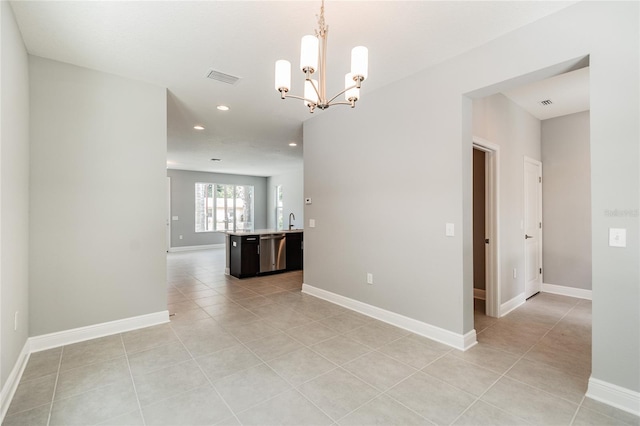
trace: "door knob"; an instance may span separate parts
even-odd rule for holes
[[[528,239],[533,238],[535,237],[531,236],[525,234],[525,239]]]

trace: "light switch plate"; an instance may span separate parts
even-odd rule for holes
[[[622,228],[609,228],[609,246],[614,247],[626,247],[626,229]]]
[[[454,224],[452,223],[446,223],[445,230],[445,235],[450,237],[455,235],[454,228]]]
[[[309,226],[310,228],[314,228],[316,226],[315,219],[310,219],[309,222]]]

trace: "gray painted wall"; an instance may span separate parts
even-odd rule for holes
[[[28,286],[28,261],[29,171],[29,98],[28,57],[9,2],[4,1],[0,3],[0,65],[0,212],[0,325],[0,388],[3,387],[27,339],[29,323]],[[14,331],[14,312],[18,312],[18,330]]]
[[[267,213],[267,227],[276,229],[276,220],[275,211],[276,207],[275,200],[275,193],[277,185],[282,185],[283,189],[283,201],[284,227],[287,228],[288,224],[289,213],[294,213],[295,218],[292,222],[295,229],[303,229],[305,224],[304,219],[304,173],[302,168],[298,171],[269,177],[267,181],[268,194]]]
[[[195,182],[212,183],[254,185],[254,210],[255,214],[254,223],[255,230],[267,228],[267,177],[261,177],[177,170],[168,169],[165,174],[171,178],[171,216],[179,216],[177,221],[171,220],[171,247],[179,247],[216,244],[225,244],[225,237],[223,233],[215,232],[195,233]],[[182,235],[182,240],[178,237]]]
[[[638,209],[640,186],[640,158],[637,119],[640,115],[638,3],[632,2],[581,2],[450,60],[373,92],[365,92],[356,110],[331,109],[304,122],[305,197],[313,197],[313,205],[305,207],[305,220],[315,219],[318,227],[305,230],[305,283],[368,303],[460,334],[473,329],[471,207],[472,98],[481,98],[564,71],[590,54],[591,96],[591,122],[593,301],[593,377],[637,392],[640,388],[640,325],[639,217],[635,216],[613,217],[605,215],[606,209]],[[609,227],[627,228],[628,248],[611,248],[606,244]],[[381,208],[382,196],[389,202],[411,206],[409,212],[398,220]],[[508,228],[519,228],[519,214],[501,215]],[[515,249],[502,266],[522,265],[521,257]],[[505,194],[522,186],[521,172],[516,182],[503,182]],[[456,236],[447,238],[444,231],[446,221],[456,224]],[[365,273],[373,272],[375,285],[366,285]]]
[[[545,283],[590,290],[592,286],[591,259],[591,208],[590,137],[589,111],[579,113],[542,121],[542,159],[544,167],[543,192],[543,259]]]
[[[504,304],[513,298],[522,295],[525,287],[524,260],[524,231],[522,227],[524,203],[523,192],[524,156],[539,160],[541,159],[541,128],[540,121],[501,94],[474,100],[473,105],[473,134],[500,146],[500,158],[499,171],[500,175],[499,190],[500,203],[499,208],[500,240],[500,303]],[[516,268],[516,279],[512,276]]]
[[[166,261],[165,238],[166,184],[166,90],[160,87],[37,57],[30,56],[31,165],[30,216],[30,335],[34,336],[166,310]]]

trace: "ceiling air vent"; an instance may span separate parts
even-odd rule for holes
[[[539,102],[542,106],[547,106],[552,104],[553,102],[549,99],[545,99],[547,100],[543,100]]]
[[[207,78],[208,78],[228,84],[235,85],[240,79],[240,77],[235,76],[218,71],[212,69],[207,72]]]

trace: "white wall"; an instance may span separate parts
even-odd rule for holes
[[[591,260],[591,175],[590,171],[589,112],[585,111],[542,121],[542,153],[544,170],[543,187],[543,248],[544,283],[590,290],[592,285]]]
[[[523,156],[541,160],[541,125],[539,120],[501,94],[473,100],[473,135],[478,136],[500,147],[500,180],[499,184],[500,198],[499,212],[500,224],[500,303],[503,304],[523,293],[525,287],[523,230],[521,224],[524,218],[523,180],[524,168]],[[517,272],[516,278],[512,277],[514,268]]]
[[[212,183],[246,185],[254,185],[254,229],[267,229],[267,178],[263,177],[179,170],[170,169],[165,172],[171,179],[171,216],[179,216],[177,221],[171,220],[171,247],[185,247],[202,245],[225,244],[225,234],[218,232],[195,232],[195,183]],[[179,239],[181,234],[183,238]]]
[[[593,265],[593,378],[636,392],[640,391],[640,319],[638,305],[640,286],[638,216],[609,218],[602,212],[611,208],[637,209],[640,191],[638,129],[639,104],[639,5],[634,2],[581,2],[418,74],[363,96],[356,110],[328,110],[304,123],[305,196],[314,198],[313,205],[305,207],[305,218],[316,220],[317,227],[305,231],[305,283],[319,288],[362,301],[459,334],[468,333],[473,327],[472,283],[471,186],[472,98],[480,98],[563,72],[589,54],[591,83],[591,133]],[[627,228],[628,247],[623,249],[607,247],[607,234],[610,227]],[[411,207],[397,222],[389,221],[381,205],[382,198]],[[445,222],[455,223],[456,237],[445,237]],[[365,272],[373,272],[375,285],[365,285]],[[516,217],[502,217],[511,224]],[[506,265],[522,261],[514,257]]]
[[[30,56],[31,151],[30,276],[30,335],[34,336],[166,310],[166,258],[165,235],[166,199],[166,90],[160,87],[37,57]]]
[[[28,227],[29,205],[29,100],[28,57],[11,8],[8,2],[0,1],[0,38],[1,42],[0,53],[0,203],[0,324],[0,388],[4,387],[6,381],[27,339],[29,323],[28,270],[29,231]],[[14,312],[18,312],[18,329],[14,331]]]
[[[304,219],[304,174],[302,168],[298,171],[269,177],[267,181],[267,188],[268,193],[267,198],[267,227],[276,229],[276,206],[275,193],[277,185],[282,185],[283,191],[283,210],[284,220],[283,225],[286,230],[288,223],[289,213],[294,213],[295,219],[292,223],[296,229],[303,229],[305,224]]]

